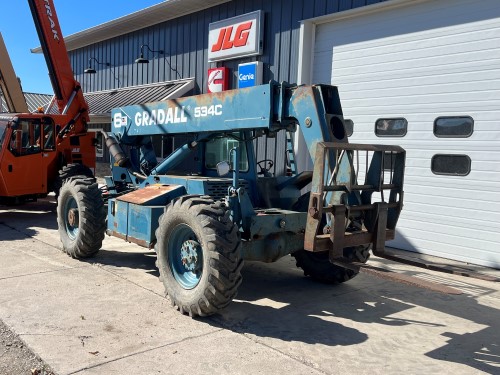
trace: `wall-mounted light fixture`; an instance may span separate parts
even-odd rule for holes
[[[117,80],[120,87],[121,83],[119,79],[116,75],[112,66],[110,62],[101,63],[97,58],[93,57],[90,57],[88,61],[88,66],[84,71],[85,74],[95,74],[96,72],[95,68],[92,67],[92,66],[91,62],[94,61],[95,62],[94,66],[95,67],[95,65],[104,65],[108,67],[110,67],[111,72],[115,80]]]
[[[144,56],[144,49],[146,46],[147,50],[148,50],[153,53],[164,54],[164,51],[162,50],[153,50],[146,44],[140,46],[140,57],[135,60],[136,63],[141,64],[145,64],[149,63],[149,59],[146,59]]]
[[[95,64],[100,65],[104,65],[110,67],[111,65],[111,64],[107,62],[105,63],[101,63],[97,58],[93,57],[90,57],[88,61],[88,66],[84,71],[85,74],[95,74],[96,72],[95,68],[92,67],[91,62],[93,59],[95,62]]]

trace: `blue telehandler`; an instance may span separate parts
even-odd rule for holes
[[[61,188],[58,200],[58,225],[64,251],[74,258],[92,257],[101,248],[105,233],[156,251],[160,278],[171,301],[182,313],[192,316],[208,316],[227,306],[235,296],[242,279],[241,270],[244,260],[273,262],[290,253],[307,276],[324,283],[341,283],[351,279],[364,268],[371,248],[374,254],[384,256],[385,241],[394,238],[396,225],[402,208],[405,152],[400,146],[349,144],[338,89],[329,85],[299,85],[272,82],[261,86],[116,108],[112,112],[112,131],[104,134],[111,157],[111,175],[105,178],[106,189],[100,189],[93,178],[69,178]],[[312,171],[297,172],[289,164],[288,172],[274,175],[270,168],[273,164],[293,161],[293,134],[299,126],[314,166]],[[255,146],[260,137],[274,137],[285,132],[288,148],[271,159],[257,160]],[[184,143],[164,159],[159,159],[153,150],[152,137],[160,135],[183,139]]]

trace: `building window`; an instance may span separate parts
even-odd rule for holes
[[[434,122],[433,132],[436,137],[447,138],[463,138],[470,137],[473,132],[474,120],[469,116],[451,116],[449,117],[438,117]]]
[[[376,121],[375,126],[375,132],[376,136],[381,137],[402,137],[406,135],[407,131],[408,121],[404,118],[381,118]]]
[[[354,123],[353,122],[351,119],[345,119],[344,122],[344,124],[347,136],[349,137],[352,136],[353,132]]]
[[[462,176],[466,176],[470,173],[471,169],[471,158],[467,155],[445,154],[437,154],[432,157],[431,164],[431,169],[434,174],[441,175]]]

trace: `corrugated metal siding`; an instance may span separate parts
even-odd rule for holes
[[[270,80],[295,82],[297,77],[298,50],[300,21],[306,19],[381,2],[386,0],[233,0],[233,1],[124,35],[70,52],[71,59],[76,78],[81,84],[85,92],[106,90],[191,77],[196,77],[197,93],[206,92],[207,68],[214,66],[227,66],[233,71],[232,88],[237,87],[236,74],[238,64],[258,60],[264,62],[264,83]],[[260,56],[208,64],[207,59],[208,27],[209,23],[260,9],[264,11],[264,53]],[[164,50],[165,54],[146,52],[144,56],[151,59],[150,65],[137,65],[134,60],[139,56],[141,44],[146,44],[155,50]],[[93,65],[98,74],[91,75],[82,73],[93,56],[103,64],[110,63],[110,67],[103,65]]]

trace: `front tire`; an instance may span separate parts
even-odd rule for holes
[[[160,274],[160,278],[173,305],[177,307],[181,313],[190,315],[190,317],[211,315],[228,305],[236,295],[238,288],[242,281],[241,270],[243,263],[240,254],[240,243],[237,226],[230,220],[228,211],[222,202],[214,202],[210,197],[202,196],[184,196],[174,201],[167,206],[164,213],[159,220],[159,226],[156,232],[157,243],[155,247],[157,254],[157,264]]]
[[[92,170],[86,166],[81,164],[76,163],[74,164],[69,164],[63,167],[59,170],[59,174],[54,183],[54,187],[53,189],[57,199],[58,195],[59,197],[60,190],[65,181],[70,178],[77,176],[87,177],[90,178],[94,178]]]
[[[58,228],[63,249],[67,254],[74,258],[86,258],[95,255],[101,247],[106,227],[106,213],[104,203],[99,189],[97,184],[93,178],[83,178],[78,177],[69,179],[61,186],[58,202],[57,210]]]
[[[332,264],[329,259],[329,252],[313,252],[304,250],[300,250],[291,254],[296,259],[296,266],[300,268],[304,271],[304,275],[310,277],[314,280],[324,283],[331,284],[337,284],[345,282],[355,277],[358,273],[352,270]],[[370,256],[370,246],[357,246],[344,249],[344,258],[353,261],[361,263],[366,263]],[[300,197],[293,206],[292,210],[303,212],[307,212],[310,198],[309,192]]]

